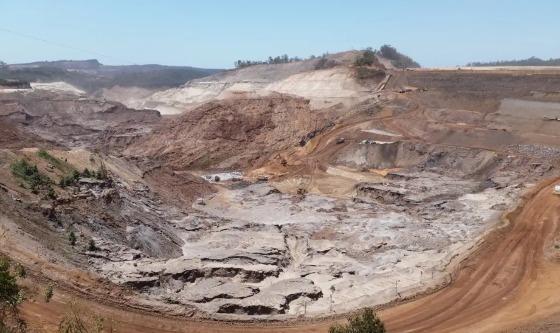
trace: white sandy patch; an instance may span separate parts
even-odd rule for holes
[[[377,129],[366,129],[361,131],[368,133],[383,135],[386,136],[398,137],[401,137],[402,135],[386,131]]]

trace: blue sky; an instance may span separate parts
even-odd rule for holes
[[[462,65],[470,61],[524,58],[534,55],[544,58],[560,57],[560,1],[485,0],[457,1],[431,0],[416,1],[304,0],[262,1],[252,0],[146,1],[140,0],[50,1],[0,0],[0,60],[12,63],[42,60],[96,58],[106,64],[154,63],[218,68],[231,67],[236,59],[263,59],[269,56],[284,54],[303,57],[371,46],[375,48],[387,42],[414,58],[424,66],[445,66]],[[45,43],[22,35],[49,41]]]

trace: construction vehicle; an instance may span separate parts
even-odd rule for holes
[[[560,184],[558,184],[554,186],[554,188],[553,193],[559,195],[560,195]]]

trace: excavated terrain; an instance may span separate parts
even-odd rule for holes
[[[528,314],[513,312],[519,299],[530,293],[536,302],[559,283],[552,273],[558,270],[557,198],[550,193],[560,161],[560,73],[552,71],[399,71],[377,67],[369,68],[384,75],[367,81],[356,78],[356,69],[348,64],[348,54],[334,56],[334,67],[318,69],[308,62],[255,68],[215,75],[160,94],[174,97],[165,104],[184,111],[181,115],[162,117],[158,111],[140,110],[78,94],[33,89],[0,93],[0,125],[7,134],[0,140],[0,199],[2,226],[10,236],[1,252],[28,266],[35,276],[54,281],[62,291],[52,306],[38,302],[22,306],[26,317],[38,327],[53,327],[67,299],[81,296],[101,313],[113,313],[118,331],[131,332],[212,330],[221,332],[262,331],[264,324],[251,322],[315,318],[321,322],[266,327],[270,331],[326,332],[333,317],[367,306],[385,306],[409,299],[418,299],[381,312],[391,332],[417,332],[496,331],[554,317],[560,312],[560,296],[549,295],[544,306]],[[32,188],[12,171],[13,165],[24,158],[50,180],[53,195],[46,187]],[[154,316],[153,312],[167,315],[248,322],[231,326],[219,323],[197,323]],[[204,93],[204,98],[192,97],[193,84]],[[70,231],[78,236],[74,246],[67,241]],[[70,181],[58,186],[75,170],[79,174]],[[208,94],[199,84],[212,81]],[[190,99],[178,101],[179,91]],[[229,88],[213,92],[222,83]],[[439,290],[425,298],[417,296]],[[251,85],[240,85],[250,78]]]

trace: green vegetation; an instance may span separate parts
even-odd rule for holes
[[[344,325],[336,324],[330,327],[329,333],[385,333],[386,331],[384,325],[371,308],[366,308],[356,315],[348,319],[348,323]]]
[[[530,58],[519,60],[494,61],[492,62],[476,62],[468,63],[467,66],[477,67],[494,66],[560,66],[560,58],[551,58],[547,60],[544,60],[537,57],[530,57]]]
[[[304,60],[298,57],[289,57],[289,56],[285,54],[281,56],[271,57],[264,61],[238,60],[234,62],[235,68],[243,68],[256,65],[265,64],[279,64],[295,62],[296,62]]]
[[[46,288],[44,294],[44,299],[46,303],[49,303],[52,298],[54,294],[54,289],[52,284],[49,284]]]
[[[421,66],[412,59],[405,55],[400,53],[393,47],[386,44],[380,47],[379,51],[368,48],[363,51],[360,57],[357,58],[354,65],[358,67],[363,66],[369,66],[373,65],[377,63],[376,55],[380,55],[384,58],[389,59],[393,65],[398,68],[416,68]]]
[[[4,258],[0,258],[0,309],[4,310],[7,308],[12,308],[19,304],[20,298],[20,290],[16,282],[16,277],[10,273],[10,265],[8,261]]]
[[[31,164],[24,159],[14,162],[11,167],[12,174],[24,180],[28,187],[35,193],[42,189],[48,189],[50,187],[51,181],[49,177],[39,172],[37,166]]]
[[[80,173],[76,170],[73,170],[69,175],[65,176],[59,181],[59,185],[62,187],[70,186],[71,185],[75,184],[75,182],[77,182],[80,177]]]
[[[70,243],[71,246],[75,246],[76,244],[77,238],[74,232],[72,231],[71,230],[68,236],[68,239]]]
[[[92,177],[92,173],[90,172],[88,168],[85,168],[82,173],[81,176],[87,178],[88,178]]]
[[[95,174],[95,178],[102,180],[107,180],[108,178],[108,172],[106,167],[103,161],[100,162],[100,166],[98,169]]]
[[[385,72],[382,70],[376,68],[360,66],[355,69],[357,79],[361,80],[374,79],[381,79],[385,76]]]
[[[391,46],[386,44],[386,45],[381,46],[380,51],[381,56],[385,58],[390,59],[393,65],[398,68],[409,68],[420,67],[420,65],[409,57],[398,52],[395,48]]]
[[[57,200],[57,195],[53,188],[49,185],[47,191],[47,195],[46,193],[45,199]]]
[[[376,63],[377,59],[376,58],[376,51],[372,50],[372,48],[370,47],[368,48],[362,52],[361,56],[356,59],[355,64],[357,66],[370,66]]]
[[[68,172],[68,171],[73,169],[69,164],[53,156],[45,150],[43,149],[42,149],[37,152],[37,156],[45,160],[51,164],[56,168],[63,172]]]
[[[17,310],[17,305],[23,301],[23,294],[18,285],[17,286],[16,276],[12,275],[10,271],[10,263],[4,258],[0,258],[0,332],[5,333],[9,333],[24,332],[25,328],[25,323],[19,318]]]
[[[390,45],[385,44],[380,48],[379,52],[381,56],[390,60],[395,67],[400,68],[417,68],[421,66],[412,59],[405,55],[398,52],[395,48]]]
[[[329,53],[324,53],[323,55],[319,57],[314,67],[315,70],[328,69],[334,67],[338,65],[338,62],[334,60],[328,58]],[[313,59],[318,58],[314,56],[313,56],[309,59]]]
[[[37,152],[37,156],[38,156],[46,160],[52,164],[56,167],[61,165],[61,161],[57,158],[53,156],[45,150],[43,149],[42,149]]]
[[[105,180],[109,179],[108,170],[102,160],[98,169],[98,170],[94,171],[90,171],[87,167],[81,173],[75,169],[69,174],[60,179],[59,184],[62,187],[70,186],[75,184],[81,177],[88,178],[95,178],[101,180]]]
[[[97,251],[98,248],[97,247],[94,240],[92,239],[90,239],[88,243],[88,251]]]

